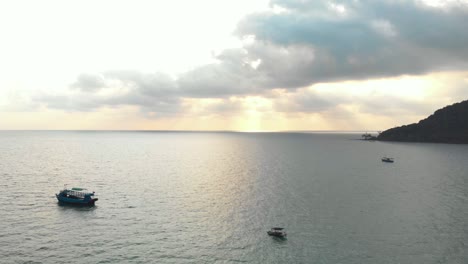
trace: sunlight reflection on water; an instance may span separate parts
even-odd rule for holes
[[[0,253],[7,263],[39,262],[50,263],[65,261],[76,263],[220,263],[242,262],[253,263],[465,263],[468,259],[465,246],[468,242],[468,209],[466,205],[468,198],[468,146],[458,145],[363,142],[349,139],[360,136],[346,134],[254,133],[84,132],[13,132],[0,132],[0,217]],[[97,192],[99,199],[94,208],[59,206],[54,195],[65,183],[86,187]],[[288,234],[288,240],[278,240],[267,236],[266,231],[273,226],[286,226]],[[392,156],[397,160],[393,165],[380,162],[381,156]]]

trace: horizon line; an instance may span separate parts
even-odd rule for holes
[[[163,129],[159,130],[135,129],[0,129],[0,132],[26,132],[30,131],[45,132],[49,131],[52,132],[201,132],[219,132],[242,133],[378,133],[383,130],[173,130]]]

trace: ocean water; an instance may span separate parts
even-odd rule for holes
[[[268,133],[98,132],[2,131],[0,135],[0,263],[290,263],[468,263],[468,145],[368,142],[357,140],[360,134]],[[58,205],[55,195],[64,185],[86,187],[95,191],[99,198],[95,207],[78,207]],[[273,226],[285,227],[289,235],[285,241],[267,236],[266,231]],[[389,164],[379,161],[382,156],[395,157],[395,163]]]

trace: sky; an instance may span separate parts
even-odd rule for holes
[[[329,130],[378,131],[418,121],[444,106],[468,99],[468,1],[454,0],[384,0],[380,1],[360,0],[336,1],[306,0],[200,0],[196,1],[180,0],[87,0],[73,1],[51,0],[0,1],[0,130],[54,129],[69,130],[217,130],[252,131]]]

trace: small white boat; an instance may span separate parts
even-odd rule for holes
[[[383,157],[381,160],[383,161],[381,162],[393,163],[394,161],[394,159],[392,158],[387,157]]]
[[[268,231],[267,232],[268,235],[278,237],[283,238],[287,236],[287,234],[284,230],[284,228],[278,227],[272,227],[274,228],[270,228],[272,229]]]

